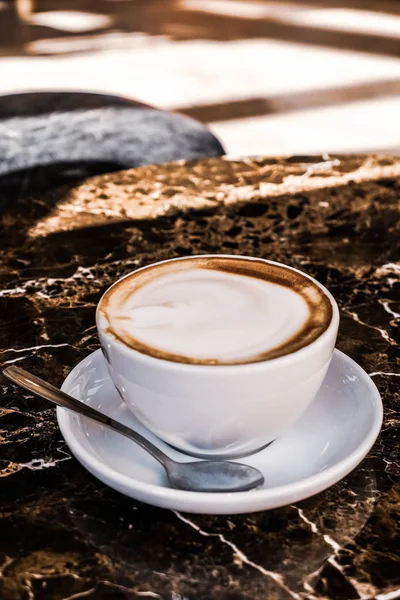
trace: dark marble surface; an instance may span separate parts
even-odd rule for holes
[[[239,253],[275,259],[303,269],[328,286],[339,302],[342,317],[338,347],[358,361],[375,380],[383,397],[385,414],[383,430],[370,454],[353,473],[332,488],[299,504],[264,513],[225,517],[185,515],[147,506],[123,497],[95,480],[73,459],[57,428],[55,410],[46,402],[22,392],[1,377],[0,445],[0,599],[9,600],[126,599],[145,597],[168,599],[309,599],[350,600],[355,598],[390,600],[400,597],[399,530],[400,503],[398,426],[400,275],[399,248],[400,158],[350,157],[229,160],[223,158],[142,168],[100,176],[79,185],[50,186],[45,192],[28,188],[1,217],[1,356],[3,365],[18,364],[59,385],[74,364],[99,346],[94,326],[95,305],[106,287],[124,273],[158,259],[194,253],[222,252]]]

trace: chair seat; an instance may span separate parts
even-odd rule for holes
[[[205,126],[185,116],[162,111],[120,98],[94,94],[74,93],[51,93],[25,94],[0,97],[0,174],[20,169],[59,162],[93,161],[114,162],[124,168],[164,162],[171,160],[221,156],[223,147]]]

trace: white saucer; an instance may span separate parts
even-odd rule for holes
[[[162,466],[131,441],[87,419],[61,408],[57,409],[58,423],[67,444],[75,456],[89,472],[109,486],[130,497],[157,506],[187,512],[218,514],[232,514],[266,510],[293,503],[320,492],[338,481],[355,468],[372,447],[381,427],[383,411],[379,392],[369,376],[351,359],[336,349],[327,376],[316,398],[292,430],[263,450],[240,461],[259,468],[265,476],[265,487],[246,492],[211,494],[181,491],[170,487]],[[154,436],[134,418],[122,401],[110,380],[102,354],[99,349],[77,365],[65,380],[62,390],[141,432],[173,458],[182,461],[189,461],[194,459],[173,449]]]

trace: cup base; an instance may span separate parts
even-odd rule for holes
[[[190,456],[196,458],[208,460],[229,460],[240,459],[257,453],[258,452],[263,450],[273,443],[276,440],[273,440],[265,444],[256,448],[242,453],[222,454],[206,454],[199,452],[200,453],[184,450],[166,442],[168,446],[172,448],[178,452],[184,455]]]

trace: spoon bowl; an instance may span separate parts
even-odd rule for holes
[[[174,488],[206,492],[220,492],[247,491],[262,485],[264,481],[263,475],[256,469],[240,463],[229,461],[208,460],[206,461],[197,461],[185,463],[175,463],[168,469],[168,477],[171,484]]]

